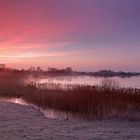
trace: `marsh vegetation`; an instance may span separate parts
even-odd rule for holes
[[[0,77],[0,97],[3,98],[20,98],[24,99],[27,103],[30,103],[43,108],[50,108],[56,110],[64,111],[70,113],[86,118],[95,119],[120,118],[126,118],[136,112],[140,112],[140,89],[132,88],[123,88],[119,86],[119,83],[113,80],[109,79],[103,79],[100,85],[83,85],[75,84],[75,85],[55,83],[39,83],[33,82],[25,83],[23,79],[17,76],[9,75],[5,74],[1,74]]]

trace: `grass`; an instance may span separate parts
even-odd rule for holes
[[[115,117],[124,117],[124,118],[131,114],[135,112],[139,112],[140,110],[140,91],[139,89],[127,88],[120,88],[118,84],[115,82],[108,79],[102,81],[101,85],[99,86],[81,85],[66,85],[51,83],[43,83],[41,84],[33,83],[24,84],[24,82],[20,79],[18,78],[16,79],[12,77],[10,78],[5,77],[7,78],[1,78],[0,83],[0,97],[3,98],[23,98],[26,102],[34,104],[37,106],[45,108],[50,108],[62,111],[70,112],[73,114],[78,114],[78,115],[86,118],[99,119],[110,118]]]
[[[50,89],[50,83],[46,83],[46,88],[35,88],[38,86],[34,83],[30,83],[26,88],[27,93],[26,91],[26,95],[24,98],[27,102],[36,104],[38,106],[45,108],[47,107],[55,109],[73,113],[74,114],[78,114],[84,117],[93,118],[97,118],[99,119],[111,117],[118,117],[122,117],[122,113],[125,116],[135,111],[140,111],[140,91],[137,89],[126,89],[118,88],[116,89],[103,87],[101,86],[94,86],[74,85],[76,86],[70,85],[65,85],[65,86],[58,84],[51,83],[52,89]],[[64,88],[64,87],[68,87],[69,88]]]

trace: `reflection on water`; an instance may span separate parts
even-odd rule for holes
[[[76,114],[75,116],[72,114],[67,112],[61,111],[56,110],[47,108],[48,109],[40,109],[40,110],[44,115],[46,118],[57,119],[69,120],[70,119],[76,119],[77,118]]]
[[[22,105],[30,105],[37,109],[38,109],[43,113],[46,118],[55,119],[61,119],[65,120],[72,119],[74,118],[72,114],[71,113],[67,113],[63,111],[60,111],[48,108],[47,109],[43,109],[36,106],[32,104],[28,104],[26,101],[21,98],[10,98],[8,99],[4,98],[0,98],[0,101],[3,101],[17,104]]]
[[[103,78],[99,77],[83,76],[60,76],[58,77],[47,77],[39,79],[31,79],[29,80],[35,82],[39,83],[50,82],[66,84],[82,84],[95,85],[100,84]],[[24,100],[21,98],[12,98],[8,99],[4,98],[5,99],[0,99],[0,101],[3,101],[10,102],[22,105],[31,105],[36,108],[40,110],[44,115],[45,117],[53,119],[57,118],[62,119],[66,119],[66,120],[74,118],[77,116],[72,117],[74,116],[72,114],[60,111],[57,111],[53,109],[48,108],[46,109],[39,108],[31,104],[29,104]],[[109,79],[113,79],[119,82],[121,87],[127,87],[140,88],[140,77],[123,78],[118,77],[114,77]]]
[[[24,100],[21,98],[8,98],[10,99],[6,98],[0,98],[0,101],[3,101],[17,104],[24,105],[28,105],[28,103]]]
[[[32,81],[39,83],[51,82],[65,84],[79,84],[94,85],[99,85],[101,82],[103,78],[101,77],[84,76],[83,76],[60,76],[56,77],[47,77],[35,79],[34,80],[33,78],[29,80]],[[140,88],[140,77],[123,78],[120,77],[111,77],[113,78],[109,78],[114,80],[118,82],[119,82],[121,87],[127,87]]]

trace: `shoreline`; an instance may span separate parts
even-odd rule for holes
[[[49,119],[44,117],[44,116],[40,111],[36,109],[31,106],[27,106],[11,103],[0,101],[0,135],[1,139],[6,140],[11,140],[15,139],[24,140],[29,140],[27,139],[33,140],[37,139],[39,140],[43,140],[47,139],[48,140],[52,139],[54,140],[59,139],[64,140],[68,139],[69,140],[74,140],[81,139],[79,140],[93,139],[116,140],[114,139],[125,140],[133,139],[138,140],[140,136],[139,132],[140,128],[140,121],[135,122],[116,120],[91,121],[79,120],[67,120]]]

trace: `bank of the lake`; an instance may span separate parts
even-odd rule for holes
[[[71,120],[67,120],[51,119],[45,118],[43,114],[38,110],[34,108],[31,106],[26,106],[5,102],[1,101],[0,104],[0,138],[3,140],[11,140],[15,139],[22,140],[61,140],[88,140],[92,139],[111,140],[139,140],[140,134],[139,132],[140,128],[140,121],[135,122],[118,120],[107,120],[99,121]]]

